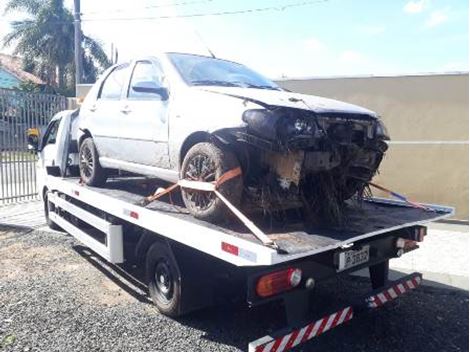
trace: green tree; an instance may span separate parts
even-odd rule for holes
[[[15,45],[13,54],[22,56],[24,61],[24,69],[38,76],[49,85],[57,88],[59,92],[66,94],[73,94],[75,85],[74,78],[75,67],[74,62],[74,34],[73,15],[64,5],[64,0],[9,0],[5,8],[5,13],[19,11],[29,15],[26,19],[12,22],[12,31],[5,36],[3,42],[3,46],[11,46]],[[98,73],[110,66],[111,64],[100,43],[82,33],[83,75],[85,83],[94,82]]]

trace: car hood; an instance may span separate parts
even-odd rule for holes
[[[315,112],[320,114],[325,113],[354,114],[367,115],[373,118],[378,117],[376,113],[362,107],[332,99],[316,96],[290,92],[286,91],[249,88],[204,86],[206,87],[197,87],[197,89],[216,94],[221,94],[245,100],[263,106],[277,106],[301,109]]]

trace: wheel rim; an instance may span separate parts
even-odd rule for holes
[[[158,263],[156,267],[154,280],[156,284],[157,293],[160,300],[165,303],[169,303],[173,297],[173,277],[169,265],[164,261]]]
[[[81,149],[80,158],[80,169],[82,173],[82,175],[86,177],[86,178],[90,178],[92,176],[94,165],[93,155],[91,150],[90,149],[87,145],[83,145]]]
[[[190,159],[184,174],[184,178],[195,181],[212,182],[216,180],[216,167],[214,161],[208,156],[204,154],[197,154]],[[200,211],[204,211],[210,208],[213,204],[215,200],[215,196],[213,192],[191,190],[189,189],[185,189],[186,197],[192,207]]]

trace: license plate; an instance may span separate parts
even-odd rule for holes
[[[365,246],[360,249],[356,250],[351,250],[339,253],[338,267],[338,271],[342,271],[361,264],[365,263],[369,261],[369,246]]]

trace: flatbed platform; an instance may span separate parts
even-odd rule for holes
[[[453,208],[426,204],[429,210],[415,208],[404,202],[380,198],[365,199],[361,201],[348,201],[342,226],[305,226],[295,214],[284,221],[278,223],[271,221],[265,216],[250,217],[268,237],[275,241],[281,250],[276,250],[266,247],[235,218],[229,220],[227,224],[217,225],[195,219],[182,205],[178,190],[172,193],[172,199],[167,196],[144,207],[140,205],[143,198],[154,192],[157,188],[167,186],[153,179],[136,177],[132,178],[118,178],[108,180],[105,188],[94,188],[80,185],[77,178],[61,179],[53,176],[49,183],[55,189],[119,217],[167,237],[196,248],[240,266],[261,265],[271,265],[325,252],[368,238],[404,228],[424,224],[451,216],[454,212]],[[241,248],[244,254],[236,256],[221,250],[221,242]]]

